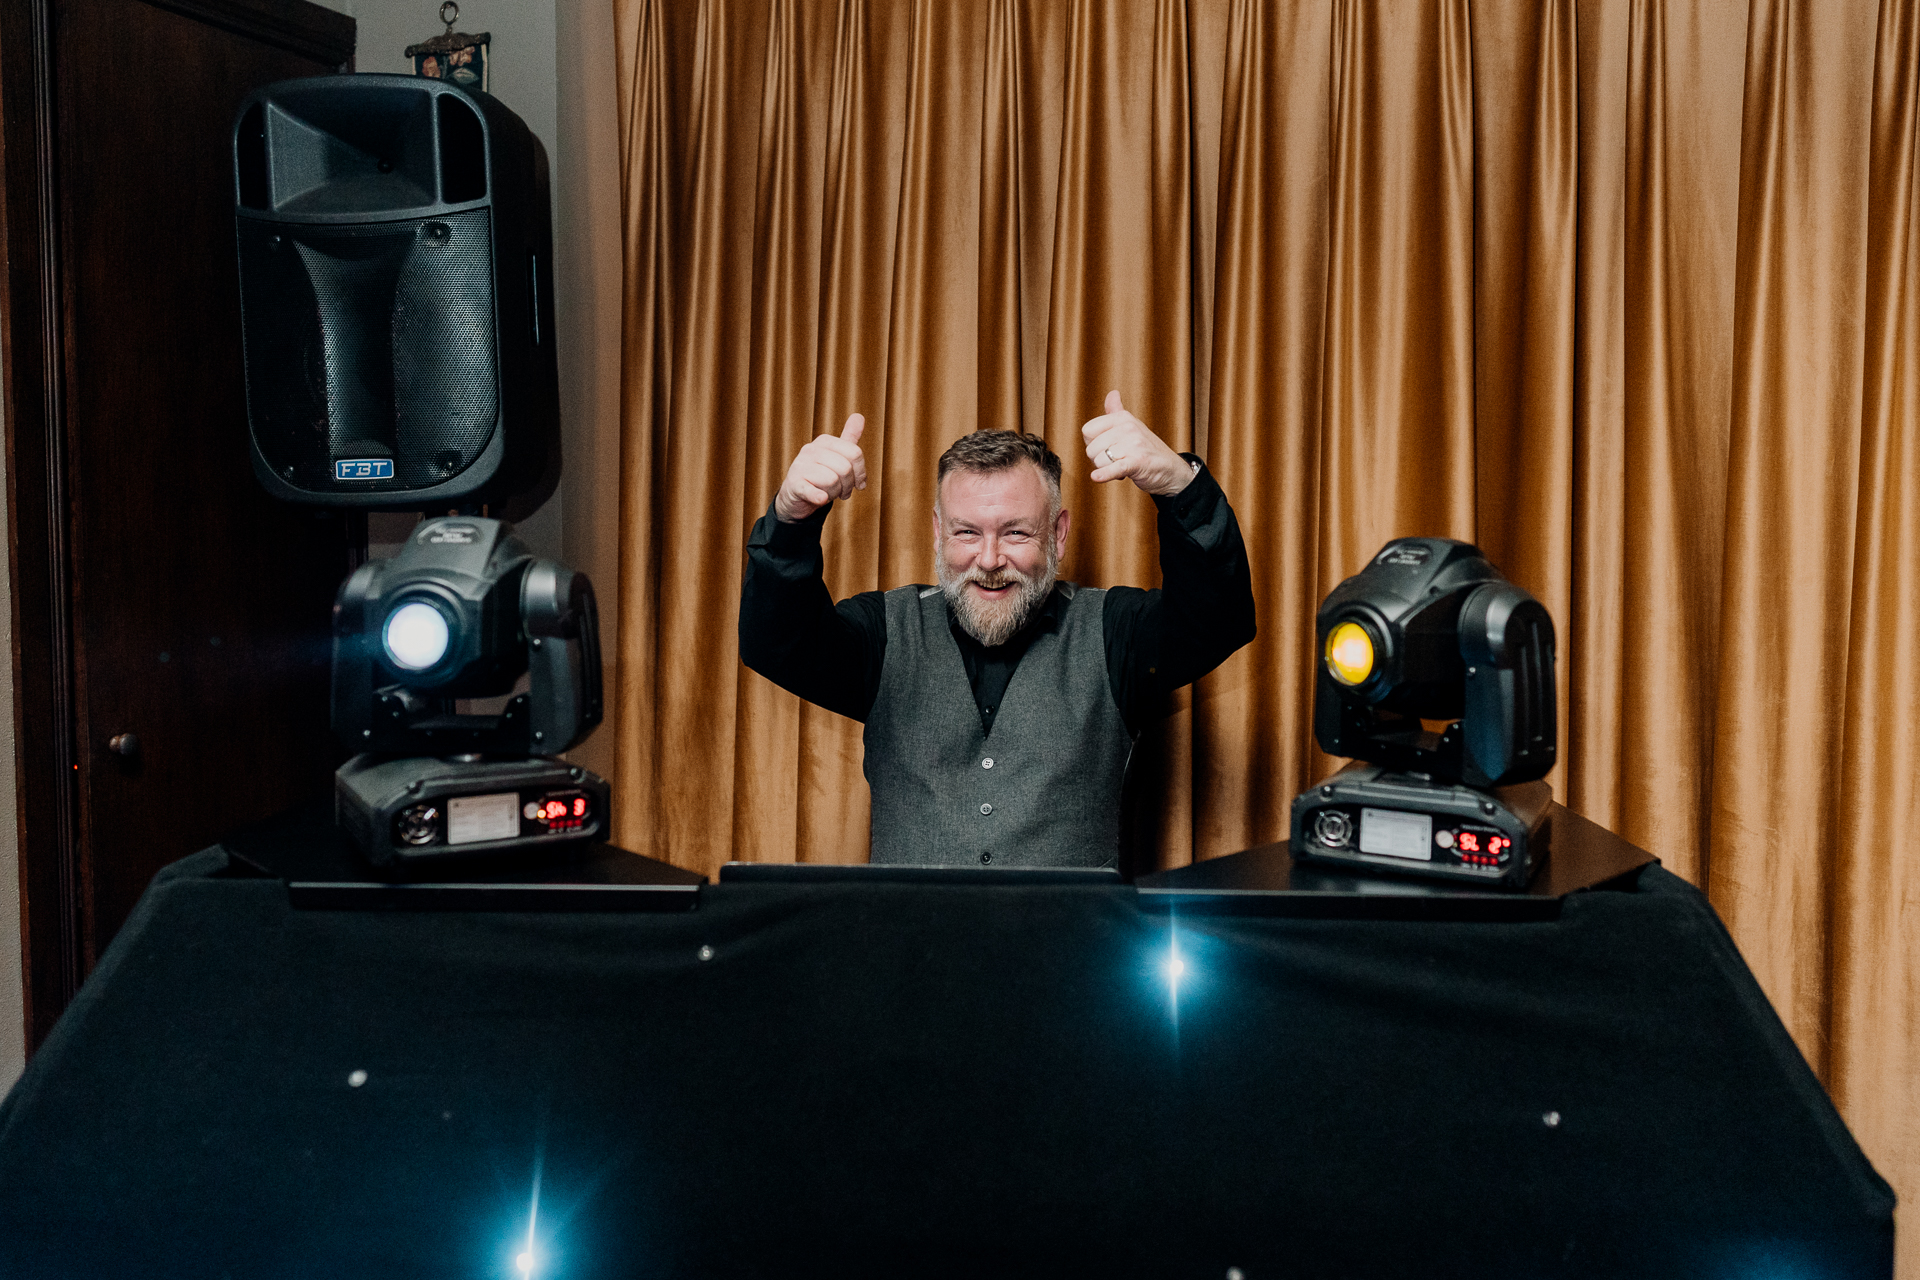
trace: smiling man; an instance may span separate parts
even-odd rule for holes
[[[1095,483],[1130,480],[1156,503],[1163,587],[1091,589],[1055,579],[1072,520],[1060,501],[1061,461],[1038,436],[984,429],[956,441],[939,460],[933,516],[935,586],[912,585],[833,602],[822,581],[821,528],[833,502],[866,486],[862,415],[851,415],[839,437],[822,435],[799,450],[770,508],[750,534],[739,643],[745,664],[802,698],[865,723],[865,771],[872,792],[871,861],[886,864],[1097,867],[1117,865],[1121,787],[1134,740],[1167,693],[1206,674],[1255,635],[1254,606],[1244,543],[1224,493],[1197,457],[1175,453],[1123,405],[1117,390],[1082,431]]]

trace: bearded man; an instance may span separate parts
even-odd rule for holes
[[[820,533],[832,503],[866,487],[862,415],[850,416],[840,436],[821,435],[799,451],[770,507],[750,534],[740,620],[740,651],[747,666],[808,701],[865,723],[865,772],[872,792],[871,861],[879,864],[1102,867],[1117,865],[1121,788],[1134,740],[1169,692],[1206,674],[1255,635],[1254,605],[1244,543],[1224,493],[1197,456],[1176,453],[1124,407],[1116,390],[1082,432],[1095,483],[1128,479],[1156,502],[1163,587],[1091,589],[1055,579],[1072,520],[1060,501],[1061,460],[1036,435],[980,430],[953,443],[938,463],[933,523],[936,586],[917,584],[833,602],[823,583]]]

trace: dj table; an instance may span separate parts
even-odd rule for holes
[[[1332,919],[1184,907],[1119,884],[721,883],[657,896],[646,910],[306,910],[218,847],[164,871],[0,1111],[0,1276],[506,1276],[590,1277],[830,1274],[1265,1277],[1890,1276],[1893,1196],[1860,1153],[1701,896],[1656,865],[1607,890],[1570,894],[1548,920]]]

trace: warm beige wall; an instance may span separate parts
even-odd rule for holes
[[[0,946],[0,1095],[10,1088],[25,1065],[25,1035],[18,822],[0,822],[0,937],[10,944]],[[0,813],[17,813],[17,789],[14,769],[16,746],[12,679],[0,681]],[[0,655],[11,652],[11,584],[8,558],[0,553]],[[4,453],[0,453],[0,527],[5,527],[7,492]]]
[[[589,575],[598,593],[608,701],[603,727],[570,757],[607,777],[612,776],[615,704],[611,695],[617,640],[614,628],[618,558],[619,408],[622,274],[617,99],[611,0],[563,0],[556,14],[557,149],[555,160],[557,318],[566,455],[563,540],[566,561]]]
[[[554,204],[555,282],[565,472],[558,493],[518,527],[535,550],[588,573],[599,595],[607,679],[611,688],[617,524],[620,248],[616,96],[611,3],[604,0],[462,0],[457,30],[490,33],[490,91],[527,122],[548,151]],[[410,72],[403,49],[441,31],[420,0],[332,0],[331,7],[355,16],[358,26],[357,71]],[[569,757],[609,775],[613,764],[612,701],[608,701],[606,725]],[[375,523],[375,541],[399,538],[390,521]]]

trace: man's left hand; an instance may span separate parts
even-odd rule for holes
[[[1081,427],[1088,457],[1096,466],[1090,478],[1098,484],[1126,477],[1152,496],[1171,496],[1182,491],[1194,479],[1194,468],[1124,407],[1118,389],[1107,394],[1104,414],[1090,420]]]

